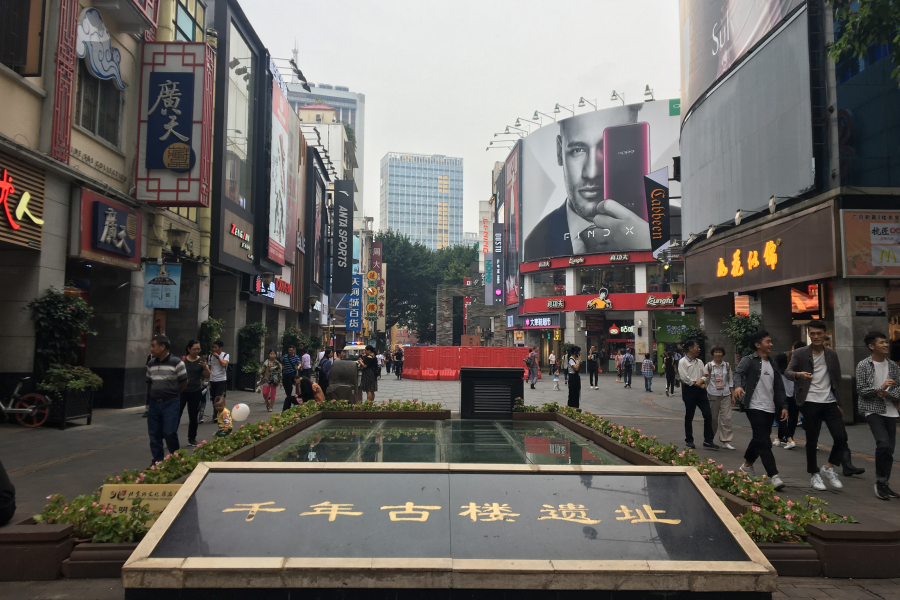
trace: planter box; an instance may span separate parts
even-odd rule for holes
[[[19,524],[0,528],[0,581],[21,581],[52,580],[58,578],[62,572],[62,562],[69,557],[75,544],[71,537],[74,532],[73,525]]]
[[[592,441],[612,454],[633,465],[646,466],[670,466],[669,464],[651,457],[635,449],[618,442],[608,437],[596,430],[556,412],[556,421],[578,434]]]
[[[67,389],[63,395],[62,400],[54,399],[51,405],[48,422],[58,425],[61,430],[65,429],[67,423],[74,420],[87,419],[87,424],[90,425],[92,421],[92,413],[94,392],[81,390],[71,390]]]
[[[549,413],[541,412],[514,412],[512,417],[514,421],[518,420],[525,421],[557,421],[557,413],[547,412]]]
[[[324,419],[378,420],[449,420],[451,417],[451,410],[443,410],[439,411],[325,411],[320,413]]]
[[[817,552],[812,546],[798,543],[761,543],[757,545],[781,577],[818,577],[821,573],[821,564]]]
[[[122,567],[137,547],[138,543],[81,543],[76,545],[69,558],[62,562],[63,575],[68,579],[107,578],[120,578]]]
[[[726,507],[732,515],[736,517],[747,512],[753,504],[752,503],[719,488],[713,488],[714,492],[721,498],[723,499]]]
[[[826,577],[851,578],[893,578],[900,577],[900,528],[895,524],[872,518],[860,523],[811,524],[807,526],[809,544],[816,550],[821,562],[821,574]]]

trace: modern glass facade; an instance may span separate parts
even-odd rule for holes
[[[463,217],[463,159],[447,157],[442,155],[422,155],[398,153],[387,153],[381,161],[380,190],[380,222],[382,228],[393,230],[407,236],[414,242],[420,242],[433,250],[465,243],[462,223]]]

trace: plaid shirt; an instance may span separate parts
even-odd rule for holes
[[[858,410],[859,414],[873,413],[881,415],[885,414],[886,410],[885,400],[877,396],[879,388],[875,388],[875,370],[872,358],[868,357],[858,363],[856,370],[856,388],[858,396]],[[888,378],[900,383],[900,367],[892,360],[885,358],[889,369]],[[896,384],[887,390],[888,396],[896,403],[900,398],[900,384]]]
[[[653,372],[653,362],[649,359],[645,359],[642,364],[642,372],[644,377],[648,377],[652,378],[654,373]]]

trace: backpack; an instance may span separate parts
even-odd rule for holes
[[[525,359],[524,360],[525,364],[530,368],[534,366],[534,357],[530,355]]]
[[[631,355],[626,355],[625,358],[625,362],[626,366],[631,367],[635,366],[634,365],[634,359]]]

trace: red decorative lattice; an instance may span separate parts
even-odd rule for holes
[[[75,86],[77,18],[80,8],[79,0],[60,0],[59,15],[58,43],[56,55],[56,63],[54,101],[50,154],[55,160],[69,164],[72,121],[73,95]]]

